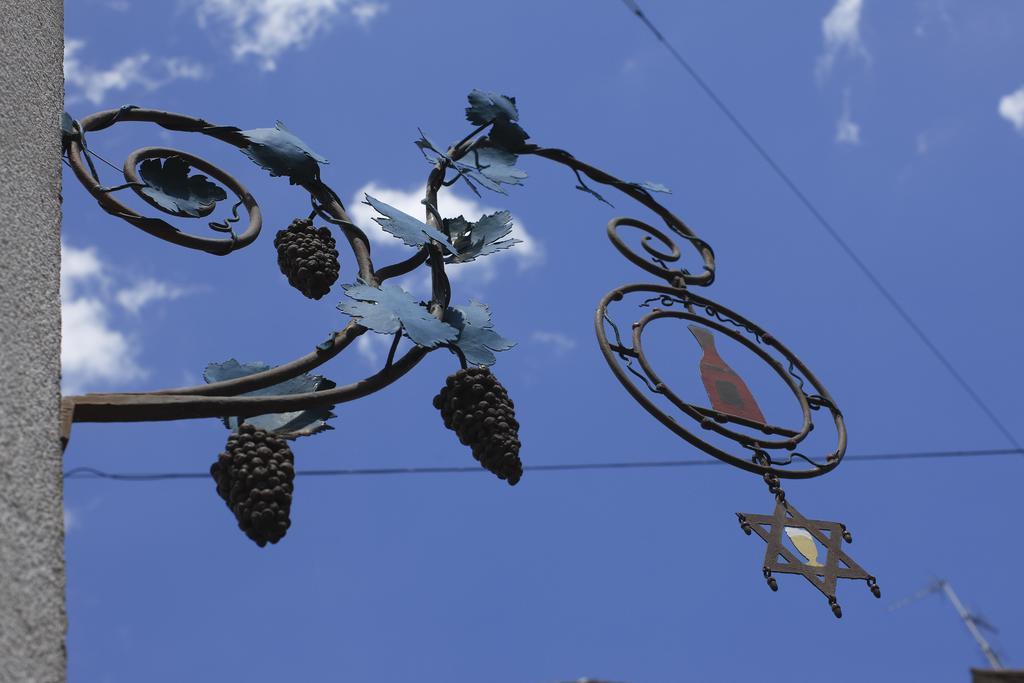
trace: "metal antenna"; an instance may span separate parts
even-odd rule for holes
[[[890,612],[910,605],[934,593],[942,592],[952,605],[985,656],[993,670],[1002,670],[1003,666],[995,652],[982,634],[979,627],[984,627],[995,630],[982,619],[968,611],[958,597],[949,582],[940,578],[918,593],[893,605],[889,608]]]

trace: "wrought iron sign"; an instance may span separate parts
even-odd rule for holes
[[[65,114],[61,125],[67,164],[103,210],[156,237],[190,249],[226,256],[253,243],[262,229],[262,215],[255,197],[233,176],[197,155],[165,147],[148,147],[129,153],[117,184],[103,185],[89,148],[93,134],[120,123],[142,122],[206,136],[235,147],[272,175],[284,177],[309,195],[310,210],[275,235],[279,269],[292,285],[309,298],[320,299],[330,292],[342,271],[338,243],[346,243],[356,269],[337,308],[351,319],[305,355],[274,367],[231,359],[206,367],[206,384],[144,393],[93,394],[64,397],[65,442],[73,421],[117,422],[219,417],[232,432],[211,471],[219,492],[248,536],[261,546],[281,540],[289,526],[295,461],[287,440],[327,430],[334,406],[378,392],[403,376],[433,350],[448,349],[461,363],[433,400],[445,423],[483,466],[514,486],[523,474],[513,401],[488,366],[514,343],[496,333],[488,306],[475,302],[454,306],[446,269],[515,246],[510,213],[502,211],[478,217],[442,217],[436,208],[439,191],[461,181],[479,195],[480,187],[503,194],[527,176],[516,164],[527,155],[563,164],[575,174],[578,189],[608,203],[587,181],[615,189],[656,213],[667,231],[633,218],[615,218],[608,224],[608,238],[622,255],[658,281],[617,287],[602,298],[594,319],[598,343],[613,373],[640,405],[682,439],[730,465],[762,476],[776,499],[775,515],[739,514],[742,528],[768,542],[762,573],[776,591],[775,573],[801,573],[825,594],[837,617],[842,614],[834,592],[837,578],[864,579],[877,597],[878,583],[841,549],[852,539],[841,524],[805,519],[786,499],[780,478],[813,478],[837,468],[846,450],[846,431],[842,415],[828,391],[795,354],[757,324],[693,290],[713,284],[716,263],[711,247],[653,196],[669,191],[657,183],[626,182],[579,160],[566,151],[528,143],[514,98],[473,90],[465,115],[474,130],[451,146],[438,146],[422,132],[416,144],[431,166],[423,201],[424,221],[366,195],[381,228],[416,251],[406,258],[379,268],[373,264],[368,236],[351,220],[339,196],[320,176],[324,159],[279,122],[275,127],[249,130],[213,124],[186,115],[129,106],[96,113],[77,121]],[[655,329],[688,331],[702,355],[696,365],[709,404],[671,389],[645,347],[645,332]],[[728,363],[717,342],[724,339],[764,363],[790,393],[801,422],[787,426],[770,424],[745,380]],[[311,372],[338,355],[369,331],[393,337],[384,367],[364,379],[342,386]],[[183,219],[207,219],[225,202],[231,215],[206,223],[214,236],[184,232],[161,218],[143,215],[117,198],[126,189],[165,215]],[[814,417],[825,417],[835,434],[834,446],[818,458],[798,451],[815,426]],[[431,298],[422,302],[389,281],[424,266],[430,270]],[[627,325],[615,320],[631,303],[641,317]],[[685,249],[702,265],[696,273],[680,267]],[[640,248],[631,248],[625,236],[639,230]],[[398,354],[401,338],[410,339],[412,347]],[[786,547],[783,532],[801,556]]]

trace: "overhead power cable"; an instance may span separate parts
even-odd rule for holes
[[[649,469],[723,465],[727,463],[711,458],[701,459],[592,463],[566,463],[526,466],[525,471],[542,472],[595,470]],[[297,470],[295,475],[308,477],[425,474],[482,473],[487,471],[478,466],[321,469]],[[846,456],[844,460],[864,462],[961,458],[1006,455],[1024,455],[1024,448],[1007,449],[959,450],[867,454]],[[211,477],[208,472],[124,473],[108,472],[90,467],[76,467],[65,472],[64,479],[105,479],[119,481],[157,481],[183,479],[205,479]]]
[[[853,262],[932,354],[1008,441],[1018,450],[1021,446],[1014,436],[982,398],[967,381],[881,281],[790,177],[682,54],[676,49],[643,11],[635,0],[623,0],[624,4],[629,8],[673,56],[702,90],[775,173],[836,243],[847,257]]]

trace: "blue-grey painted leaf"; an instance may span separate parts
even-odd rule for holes
[[[275,432],[286,438],[311,435],[332,428],[326,421],[337,416],[327,407],[281,413],[269,414],[246,418],[246,422],[250,423],[259,428]],[[274,396],[321,391],[333,388],[335,383],[319,375],[303,374],[278,384],[243,394],[241,396]],[[204,378],[207,383],[211,383],[243,377],[270,369],[269,365],[259,362],[241,363],[233,358],[221,363],[212,363],[204,370]],[[222,420],[229,429],[237,430],[239,420],[235,417],[227,417]]]
[[[421,131],[419,139],[414,142],[432,165],[445,158],[460,174],[472,191],[480,197],[477,184],[499,193],[507,195],[501,184],[522,185],[522,179],[526,178],[527,174],[514,166],[518,159],[517,155],[508,149],[493,145],[489,139],[482,141],[486,144],[478,144],[459,160],[453,160]]]
[[[217,202],[227,199],[226,191],[200,174],[189,176],[190,165],[178,156],[173,156],[165,159],[153,158],[144,160],[139,167],[139,175],[147,185],[138,190],[154,201],[162,208],[172,213],[196,217],[205,216],[212,212]]]
[[[469,105],[465,110],[467,120],[475,125],[480,126],[496,121],[517,121],[519,116],[514,97],[474,89],[468,95]]]
[[[446,258],[446,263],[459,263],[470,262],[480,256],[484,256],[514,246],[522,241],[514,238],[504,239],[512,231],[511,214],[507,211],[500,211],[480,217],[477,222],[473,223],[460,216],[454,219],[445,219],[444,224],[455,248],[455,255]]]
[[[516,123],[503,121],[496,121],[489,133],[487,139],[490,144],[496,147],[512,152],[516,152],[520,150],[525,146],[526,140],[530,137],[522,127]]]
[[[469,174],[463,173],[461,176],[462,179],[473,193],[478,197],[482,198],[482,195],[473,182]],[[499,187],[497,191],[502,194],[508,194],[502,190]]]
[[[288,130],[281,121],[277,121],[275,128],[263,128],[241,131],[240,133],[250,144],[241,151],[273,176],[288,176],[293,184],[300,182],[308,182],[319,178],[319,163],[328,163],[327,159],[316,153],[303,141]]]
[[[496,360],[494,352],[505,351],[515,346],[515,342],[502,337],[493,329],[490,310],[486,305],[472,300],[468,306],[450,307],[445,311],[444,320],[460,332],[455,344],[462,352],[469,364],[491,366]]]
[[[447,154],[438,146],[428,138],[426,134],[419,128],[420,138],[415,141],[415,143],[426,156],[427,151],[433,152],[440,157],[447,157]],[[428,158],[433,163],[437,160]]]
[[[359,320],[360,324],[378,333],[393,334],[400,329],[416,344],[429,348],[454,340],[459,335],[455,329],[431,315],[427,308],[415,300],[413,296],[398,286],[385,284],[378,289],[361,282],[342,286],[346,294],[353,301],[341,301],[337,309]]]
[[[609,206],[614,207],[614,205],[606,199],[600,194],[588,186],[581,180],[579,184],[574,187],[581,191],[589,194],[593,196],[600,201],[608,205]]]
[[[61,129],[62,151],[66,151],[71,141],[80,135],[80,127],[77,121],[64,110],[61,116]]]
[[[448,161],[450,165],[455,165],[446,152],[442,152],[440,148],[434,142],[430,140],[422,130],[419,130],[421,137],[414,142],[420,150],[426,160],[431,164],[436,164],[443,159]],[[467,175],[463,174],[461,176],[466,183],[478,197],[480,193]]]
[[[671,190],[665,185],[651,181],[645,181],[643,182],[630,184],[641,188],[649,192],[655,192],[671,194]]]
[[[518,158],[516,154],[491,146],[476,146],[465,156],[454,163],[457,169],[463,173],[466,178],[491,190],[503,194],[507,194],[501,186],[502,184],[517,185],[522,185],[522,179],[526,178],[527,174],[514,166]]]
[[[61,129],[62,137],[72,137],[78,134],[78,122],[65,111],[63,111],[61,117]]]
[[[421,246],[435,240],[440,243],[451,253],[455,253],[455,248],[450,242],[448,236],[428,224],[366,194],[364,201],[385,218],[372,218],[384,231],[400,239],[408,246]]]

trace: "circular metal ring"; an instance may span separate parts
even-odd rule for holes
[[[141,189],[146,183],[139,174],[138,167],[144,161],[151,159],[168,159],[176,157],[184,161],[191,167],[204,172],[226,186],[241,199],[247,208],[256,207],[256,203],[244,186],[232,176],[205,159],[185,151],[162,147],[147,147],[133,150],[124,161],[123,173],[127,181],[132,184],[132,188],[139,197],[160,211],[182,217],[196,217],[191,214],[172,211],[161,205]],[[213,209],[206,210],[200,209],[199,218],[211,214]]]
[[[191,166],[204,172],[231,190],[246,209],[250,221],[245,231],[234,239],[236,244],[243,246],[252,242],[259,234],[262,224],[261,211],[255,199],[239,181],[229,174],[207,160],[187,152],[170,148],[158,147],[147,147],[132,151],[124,162],[124,175],[137,195],[152,206],[166,213],[186,217],[187,215],[169,211],[141,190],[140,186],[145,184],[138,172],[137,168],[140,163],[148,159],[158,158],[165,159],[173,157],[181,158]],[[198,238],[205,240],[210,238]]]
[[[596,312],[595,329],[601,350],[613,373],[636,401],[660,422],[689,443],[724,462],[760,475],[771,474],[790,479],[812,478],[827,473],[839,465],[845,453],[847,438],[843,417],[823,385],[792,352],[758,326],[736,313],[710,300],[685,290],[657,284],[633,284],[620,287],[605,295]],[[783,379],[796,398],[803,416],[803,424],[799,430],[788,431],[786,440],[764,439],[727,428],[675,394],[659,377],[644,354],[641,334],[652,321],[670,318],[690,320],[723,333],[753,352]],[[812,410],[823,408],[829,410],[836,429],[837,446],[820,464],[795,451],[783,462],[769,459],[766,465],[755,461],[767,456],[764,449],[794,449],[813,428]],[[675,301],[688,310],[668,311],[658,308],[632,324],[631,348],[625,347],[619,330],[608,313],[609,305],[634,293],[652,293],[662,298],[663,305]],[[731,453],[707,441],[681,424],[652,399],[651,393],[663,396],[700,428],[713,431],[745,448],[743,456]],[[798,457],[810,466],[799,470],[786,468]],[[609,342],[607,324],[615,330],[615,344]],[[814,388],[814,396],[807,395],[804,380]],[[640,364],[639,370],[632,365],[633,358]],[[742,328],[754,341],[740,333]],[[696,312],[703,311],[707,318]],[[791,371],[796,370],[802,379]]]

